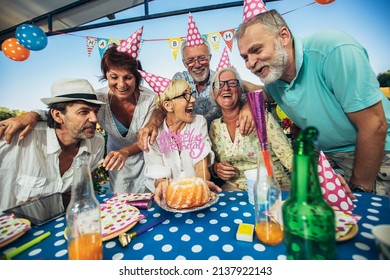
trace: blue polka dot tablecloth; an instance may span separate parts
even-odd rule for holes
[[[239,223],[247,223],[254,224],[254,212],[253,205],[249,204],[247,193],[243,192],[222,192],[217,203],[208,208],[196,212],[184,213],[176,213],[166,212],[154,203],[150,209],[140,211],[146,217],[132,228],[129,232],[146,225],[161,217],[166,218],[163,223],[133,239],[127,247],[123,248],[118,239],[114,238],[103,243],[104,260],[206,260],[210,259],[231,260],[286,260],[286,252],[284,242],[276,246],[269,246],[261,244],[254,236],[254,242],[237,241],[235,237]],[[337,258],[349,260],[354,259],[378,259],[378,253],[371,230],[375,225],[384,224],[390,224],[390,197],[356,193],[357,199],[353,202],[356,206],[352,213],[363,216],[358,223],[359,229],[358,234],[350,240],[337,243]],[[64,232],[66,225],[65,215],[53,221],[40,227],[34,227],[17,240],[10,244],[0,249],[0,255],[11,250],[48,231],[52,233],[50,237],[14,258],[22,260],[59,260],[68,259],[67,241],[64,237]],[[100,202],[104,202],[110,195],[97,196]],[[287,194],[283,193],[285,199]]]

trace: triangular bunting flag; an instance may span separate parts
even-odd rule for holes
[[[120,45],[123,40],[119,38],[109,38],[108,41],[109,46],[111,46],[114,42],[116,45]]]
[[[234,29],[232,29],[228,30],[220,31],[220,33],[225,42],[228,47],[230,51],[232,51],[233,43],[234,33]]]
[[[221,35],[217,32],[213,32],[208,34],[207,33],[208,40],[210,43],[215,53],[217,53],[219,49]]]
[[[109,46],[108,41],[109,40],[104,38],[100,38],[99,37],[97,45],[98,43],[98,46],[101,59],[102,58],[105,51],[108,47]]]
[[[176,60],[178,51],[182,40],[180,37],[175,37],[177,38],[168,38],[168,42],[172,53],[175,60]]]
[[[97,42],[97,38],[95,37],[87,36],[86,38],[87,50],[88,56],[90,56],[93,49]]]

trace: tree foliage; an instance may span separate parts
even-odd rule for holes
[[[15,110],[9,110],[8,108],[4,107],[0,107],[0,121],[3,120],[8,119],[8,118],[21,115],[25,111]]]
[[[377,78],[380,85],[380,87],[390,87],[390,70],[386,70],[388,71],[378,74]]]

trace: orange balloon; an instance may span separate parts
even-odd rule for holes
[[[21,45],[20,44],[16,38],[9,38],[2,43],[2,50],[5,55],[9,58],[15,61],[23,61],[29,58],[30,54],[30,50],[29,50],[25,48]]]
[[[335,1],[336,0],[314,0],[319,4],[326,5],[331,3]]]

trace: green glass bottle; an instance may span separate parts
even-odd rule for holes
[[[308,127],[300,133],[294,144],[294,148],[293,167],[291,177],[291,191],[282,208],[285,234],[285,241],[287,252],[287,259],[298,260],[303,260],[336,259],[335,222],[335,216],[333,210],[322,197],[318,174],[318,156],[315,152],[314,143],[317,139],[318,135],[318,130],[313,127]]]

